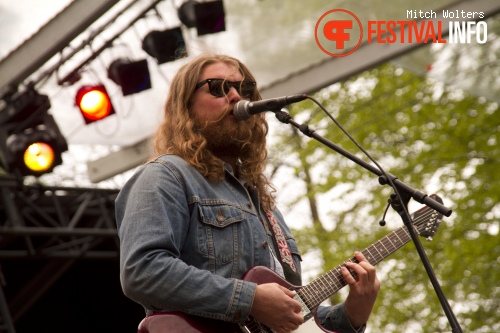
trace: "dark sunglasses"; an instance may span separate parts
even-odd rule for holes
[[[198,89],[205,84],[208,83],[209,89],[210,94],[216,97],[222,97],[227,95],[233,86],[239,93],[242,98],[250,98],[254,95],[256,87],[256,82],[248,80],[238,81],[230,81],[223,79],[216,78],[210,78],[202,81],[197,84],[195,90]]]

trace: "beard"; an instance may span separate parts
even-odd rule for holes
[[[247,123],[240,121],[232,121],[229,119],[223,118],[214,122],[202,124],[198,121],[195,122],[196,130],[206,139],[207,145],[207,149],[217,156],[218,154],[229,155],[235,157],[241,157],[244,146],[252,139],[252,132]]]

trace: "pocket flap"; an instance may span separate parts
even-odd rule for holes
[[[246,216],[244,212],[240,209],[236,207],[228,205],[224,205],[200,205],[200,212],[201,218],[203,223],[222,228],[227,226],[233,223],[242,221]]]

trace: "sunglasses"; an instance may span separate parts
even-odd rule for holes
[[[227,95],[233,86],[239,93],[242,98],[250,98],[254,95],[256,88],[256,82],[248,80],[238,81],[230,81],[223,79],[216,78],[212,78],[201,81],[197,84],[195,90],[201,88],[204,84],[208,83],[209,90],[210,94],[216,97],[222,97]]]

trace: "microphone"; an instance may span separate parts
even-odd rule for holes
[[[307,94],[302,94],[298,95],[285,96],[276,98],[267,99],[256,101],[250,101],[242,100],[236,103],[233,109],[233,114],[237,120],[245,120],[249,118],[253,115],[259,113],[267,111],[277,111],[285,106],[290,104],[299,102],[306,99],[308,97]]]

